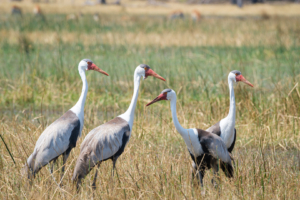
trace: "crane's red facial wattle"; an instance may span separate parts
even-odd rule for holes
[[[163,93],[158,96],[153,100],[146,105],[147,106],[148,106],[156,102],[163,100],[167,100],[167,93]]]
[[[252,87],[254,86],[240,74],[241,75],[237,75],[236,77],[236,81],[239,82],[239,81],[243,82]]]
[[[147,76],[152,76],[162,80],[165,81],[167,81],[165,79],[156,73],[151,69],[147,69],[145,72],[145,78],[149,77]]]
[[[107,76],[109,76],[109,74],[102,70],[93,63],[90,63],[89,61],[88,65],[88,69],[86,70],[92,70],[97,71]]]

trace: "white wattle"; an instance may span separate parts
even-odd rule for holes
[[[230,94],[230,105],[229,112],[228,116],[220,121],[221,137],[223,140],[227,148],[229,148],[231,145],[234,139],[234,134],[236,109],[235,98],[234,93],[233,82],[231,78],[230,77],[230,73],[228,77],[228,82]]]
[[[80,137],[82,132],[84,121],[84,107],[87,94],[88,89],[88,85],[85,73],[85,71],[79,67],[79,73],[81,77],[83,84],[82,91],[79,100],[77,102],[70,110],[75,113],[78,118],[79,118],[80,122],[80,130],[79,137]]]
[[[201,155],[203,152],[201,145],[199,143],[198,135],[198,131],[195,129],[187,129],[183,128],[179,122],[177,117],[176,106],[176,99],[177,101],[176,94],[175,95],[174,94],[170,100],[170,103],[172,115],[173,122],[176,129],[180,134],[184,140],[187,146],[187,147],[192,154],[196,156],[199,155]]]
[[[132,99],[129,107],[126,112],[118,116],[119,117],[123,119],[128,122],[129,126],[130,126],[130,130],[132,130],[133,123],[134,119],[134,112],[135,110],[138,97],[140,82],[141,77],[142,76],[138,75],[137,70],[135,70],[134,77],[134,91]]]

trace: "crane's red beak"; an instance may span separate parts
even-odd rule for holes
[[[151,69],[147,69],[149,70],[146,70],[145,74],[145,78],[149,77],[147,76],[152,76],[162,80],[165,81],[167,81],[165,79],[156,73]]]
[[[146,105],[147,106],[148,106],[156,102],[163,100],[167,100],[167,93],[163,93],[158,96],[153,100]]]
[[[97,71],[107,76],[109,76],[109,74],[102,70],[93,63],[90,65],[88,65],[88,69],[86,70],[92,70]]]
[[[253,87],[253,85],[241,75],[237,75],[239,76],[236,76],[236,81],[240,81],[245,83],[250,86]]]

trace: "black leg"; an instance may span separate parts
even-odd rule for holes
[[[78,177],[77,184],[76,185],[76,189],[77,193],[79,193],[81,182],[81,178]]]
[[[55,163],[57,159],[56,157],[53,161],[52,160],[50,171],[52,175],[53,173],[53,171]]]
[[[60,182],[62,182],[62,179],[64,175],[65,168],[65,164],[68,157],[70,153],[70,151],[68,151],[69,149],[67,151],[63,153],[63,161],[62,172]]]
[[[205,196],[205,191],[203,185],[203,181],[205,173],[205,167],[204,166],[200,166],[200,169],[198,171],[199,178],[199,182],[201,186],[202,189],[201,194],[203,196]]]
[[[93,182],[92,187],[95,191],[96,187],[96,183],[97,175],[100,165],[100,161],[98,165],[97,163],[97,167],[96,171]]]
[[[219,163],[218,161],[212,164],[213,168],[213,171],[214,175],[212,180],[211,181],[215,188],[217,188],[219,181],[220,183],[219,170]],[[217,178],[217,182],[216,180]]]
[[[113,161],[112,177],[114,176],[114,171],[116,168],[116,164],[117,158],[113,158],[112,162]]]
[[[192,174],[191,179],[191,185],[194,185],[194,179],[196,174],[197,176],[197,167],[195,163],[193,161],[192,165],[191,174]],[[197,178],[198,180],[198,175]]]

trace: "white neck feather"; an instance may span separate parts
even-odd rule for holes
[[[187,135],[187,130],[181,126],[181,125],[178,120],[177,116],[176,107],[176,103],[177,99],[175,95],[170,101],[170,103],[172,115],[173,122],[176,129],[182,136],[183,137],[185,137],[186,133]]]
[[[134,112],[135,110],[138,97],[140,82],[141,76],[137,74],[137,73],[135,70],[134,77],[134,91],[132,99],[129,107],[126,112],[118,116],[119,117],[120,117],[126,121],[127,121],[130,127],[130,130],[132,130],[133,123],[134,119]]]
[[[82,91],[80,97],[78,101],[70,110],[75,113],[78,118],[79,118],[83,125],[84,113],[84,106],[87,94],[88,88],[88,84],[86,78],[85,71],[81,69],[80,68],[79,73],[80,74],[83,84]]]
[[[230,94],[230,107],[228,116],[226,118],[231,121],[231,123],[235,124],[235,120],[236,110],[235,98],[234,91],[233,82],[232,80],[228,78],[228,82]]]
[[[228,78],[228,82],[230,94],[230,104],[229,113],[226,118],[222,119],[220,122],[221,133],[221,137],[228,149],[231,146],[234,139],[234,134],[236,109],[234,91],[233,84],[234,80],[233,82],[230,78]]]

